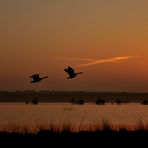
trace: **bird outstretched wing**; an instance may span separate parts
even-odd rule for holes
[[[69,73],[68,69],[65,68],[64,71],[68,73]]]
[[[29,77],[31,78],[39,78],[39,74],[34,74]]]
[[[69,66],[68,69],[69,72],[71,73],[75,73],[74,69]]]
[[[63,70],[69,74],[74,74],[75,73],[73,67],[72,69],[69,65],[67,69],[66,68]]]

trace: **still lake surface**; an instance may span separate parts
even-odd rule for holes
[[[64,123],[68,122],[76,124],[91,124],[95,123],[100,122],[103,120],[106,120],[114,124],[134,124],[138,122],[139,120],[144,122],[142,123],[148,123],[148,106],[135,103],[117,105],[115,104],[98,105],[94,104],[89,104],[79,105],[67,103],[39,103],[38,105],[28,104],[28,105],[21,103],[0,103],[0,125],[8,125],[15,124],[24,125],[43,124],[45,125],[51,123],[51,122]]]

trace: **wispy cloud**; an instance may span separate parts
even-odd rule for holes
[[[84,58],[80,58],[66,57],[59,57],[54,59],[61,60],[72,60],[83,61],[87,61],[87,63],[79,64],[80,65],[76,65],[74,66],[83,67],[95,65],[106,63],[112,63],[120,61],[128,60],[133,58],[137,58],[134,56],[118,56],[116,57],[104,59],[94,59]]]
[[[80,67],[90,66],[93,65],[107,63],[111,63],[120,61],[124,60],[128,60],[132,58],[136,58],[133,56],[119,56],[121,57],[117,57],[105,59],[96,59],[98,60],[94,59],[93,61],[86,63],[77,65]]]

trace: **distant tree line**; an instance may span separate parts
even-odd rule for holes
[[[71,99],[72,97],[78,103],[79,100],[82,104],[85,102],[90,102],[88,103],[95,102],[97,103],[95,104],[103,104],[107,102],[115,102],[120,104],[121,103],[136,102],[140,102],[144,104],[146,104],[148,101],[148,93],[127,92],[98,92],[80,91],[54,91],[50,90],[40,91],[31,90],[28,90],[24,91],[0,91],[0,102],[24,102],[27,100],[30,102],[36,97],[39,103],[40,102],[69,102]],[[106,102],[103,102],[104,101]]]

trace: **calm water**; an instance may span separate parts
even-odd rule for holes
[[[87,104],[83,105],[74,105],[67,103],[59,103],[61,104],[55,103],[41,103],[37,105],[33,105],[29,104],[28,105],[21,103],[1,103],[0,106],[0,125],[10,124],[14,124],[16,123],[21,125],[22,124],[28,125],[37,124],[47,124],[51,122],[52,121],[60,123],[65,123],[70,121],[70,123],[81,124],[91,124],[102,121],[102,120],[106,120],[112,123],[119,124],[133,124],[138,122],[138,120],[142,120],[144,123],[148,123],[148,105],[133,104],[111,105],[112,104],[104,105]]]

